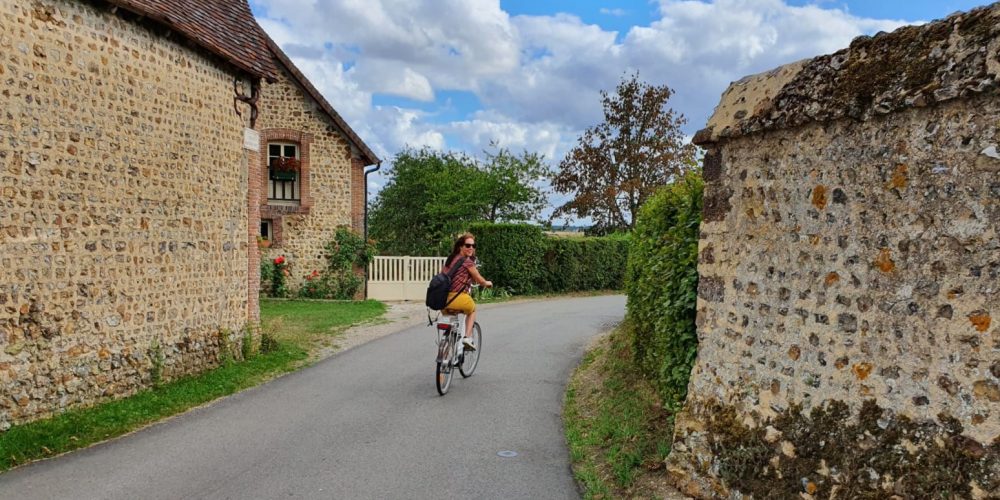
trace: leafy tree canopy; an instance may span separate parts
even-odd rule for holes
[[[638,73],[623,78],[613,94],[601,91],[604,122],[586,130],[562,161],[553,182],[554,191],[574,197],[556,210],[553,216],[591,217],[595,224],[592,232],[603,233],[632,229],[639,208],[660,187],[669,183],[685,171],[695,167],[693,145],[685,144],[681,127],[687,120],[666,105],[673,92],[667,85],[655,86],[639,80]]]
[[[437,152],[426,148],[421,150],[407,149],[397,155],[389,172],[390,180],[372,202],[369,215],[369,233],[378,243],[380,253],[386,255],[434,255],[442,252],[442,243],[447,245],[452,237],[467,228],[471,223],[484,221],[493,222],[526,221],[536,219],[547,202],[545,192],[536,184],[551,175],[542,155],[526,152],[516,155],[504,148],[497,148],[481,161],[463,154]]]

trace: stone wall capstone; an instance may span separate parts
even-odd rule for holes
[[[901,497],[926,498],[948,492],[963,498],[1000,496],[1000,129],[1000,4],[930,24],[857,40],[846,50],[734,82],[698,140],[707,150],[704,162],[706,188],[700,252],[697,326],[700,344],[684,410],[678,416],[668,470],[685,491],[699,497],[781,496],[811,498]]]
[[[0,227],[0,429],[73,407],[131,394],[150,383],[159,364],[164,380],[216,366],[219,332],[238,332],[246,325],[248,312],[247,185],[251,158],[241,149],[244,123],[233,111],[233,80],[239,75],[220,59],[191,47],[181,37],[163,37],[163,29],[127,20],[93,3],[67,0],[0,3]]]

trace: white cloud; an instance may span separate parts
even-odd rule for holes
[[[425,76],[437,87],[472,89],[477,79],[507,71],[518,66],[518,47],[508,15],[500,9],[498,0],[426,0],[419,2],[398,0],[257,0],[272,19],[280,19],[283,24],[293,27],[295,36],[312,44],[322,46],[328,44],[345,56],[355,55],[360,63],[375,60],[400,65]],[[366,77],[371,78],[384,75],[378,73]]]
[[[896,21],[883,21],[857,18],[841,10],[823,9],[815,5],[790,6],[779,0],[717,0],[711,3],[689,0],[660,0],[661,18],[647,27],[634,27],[623,40],[623,51],[627,54],[628,66],[640,69],[644,77],[654,82],[666,83],[677,92],[671,102],[673,107],[682,111],[690,120],[690,127],[695,130],[704,124],[728,84],[742,77],[802,59],[833,52],[847,46],[854,37],[880,30],[890,31],[904,23]]]
[[[619,8],[602,8],[598,11],[602,14],[618,17],[621,17],[627,14],[626,10]]]
[[[688,134],[702,127],[730,81],[800,59],[832,52],[847,46],[856,35],[895,29],[903,22],[861,18],[823,3],[792,7],[781,0],[657,0],[659,18],[645,26],[635,26],[619,38],[617,33],[586,23],[574,15],[509,16],[495,0],[253,0],[267,12],[261,24],[377,154],[388,160],[404,146],[459,149],[478,155],[492,140],[515,150],[526,149],[542,153],[555,165],[584,129],[601,121],[600,90],[612,90],[623,74],[637,71],[646,82],[669,85],[676,92],[669,105],[689,117]],[[420,110],[373,105],[372,94],[395,95],[430,104],[441,91],[472,91],[484,107],[469,116],[442,123],[433,103]],[[623,15],[623,9],[601,8],[604,15]]]
[[[620,73],[621,47],[615,43],[615,33],[601,30],[598,26],[585,24],[575,16],[558,15],[554,16],[518,16],[513,19],[522,43],[522,64],[516,71],[482,82],[481,93],[485,104],[511,117],[532,122],[556,121],[577,128],[601,120],[598,91],[614,84]]]
[[[418,148],[426,147],[443,151],[447,146],[444,136],[436,127],[421,120],[425,115],[422,111],[393,107],[377,107],[374,114],[376,118],[373,123],[374,131],[387,139],[385,143],[390,147],[390,151],[395,152],[407,147]]]
[[[478,113],[472,119],[454,122],[447,127],[449,133],[461,138],[476,153],[487,149],[492,143],[518,153],[523,150],[543,154],[549,163],[557,163],[576,139],[576,131],[564,125],[550,122],[537,123],[521,122],[496,112],[487,111]]]
[[[711,3],[689,0],[660,0],[661,19],[649,26],[650,33],[640,36],[639,30],[624,43],[638,47],[651,43],[676,44],[684,48],[680,58],[681,62],[715,66],[729,65],[738,70],[751,66],[778,65],[798,59],[832,52],[844,47],[855,37],[864,33],[880,30],[891,30],[903,24],[896,21],[877,21],[858,18],[839,10],[821,8],[815,5],[790,6],[779,0],[717,0]]]
[[[428,78],[424,75],[407,66],[403,66],[389,61],[374,60],[360,62],[354,69],[358,72],[358,83],[373,92],[399,96],[419,101],[429,102],[434,100],[434,90]]]

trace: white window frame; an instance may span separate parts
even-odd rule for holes
[[[302,171],[296,172],[295,180],[289,181],[272,180],[270,173],[270,167],[272,160],[278,157],[286,157],[288,147],[294,148],[294,158],[301,161],[301,152],[302,148],[300,144],[286,141],[275,141],[267,143],[267,165],[268,171],[267,194],[268,204],[277,205],[300,205],[302,196]],[[271,149],[273,145],[281,148],[280,155],[272,155]],[[292,193],[290,197],[286,194],[289,189]],[[277,197],[279,192],[283,193],[281,197]]]

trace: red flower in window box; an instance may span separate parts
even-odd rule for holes
[[[298,159],[290,157],[277,157],[271,159],[270,168],[275,171],[282,172],[296,172],[300,170],[301,165],[301,161]]]
[[[284,264],[285,263],[285,259],[284,256],[280,256],[274,259],[274,264],[278,266],[280,266]]]

